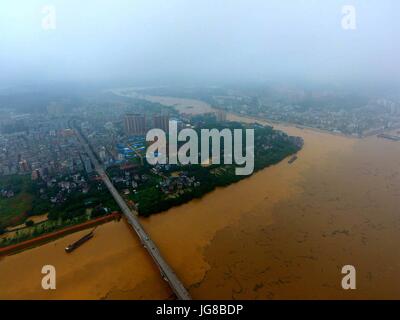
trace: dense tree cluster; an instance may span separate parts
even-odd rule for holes
[[[180,205],[189,201],[195,198],[199,198],[218,187],[227,186],[247,177],[234,174],[236,165],[213,165],[206,167],[198,165],[175,166],[168,171],[184,171],[187,176],[194,177],[199,184],[195,187],[185,189],[178,195],[170,196],[160,192],[156,180],[138,188],[138,192],[133,197],[138,209],[140,215],[147,216],[159,212],[167,210],[172,207]],[[232,122],[220,124],[214,121],[214,119],[206,116],[199,116],[193,120],[201,124],[201,130],[214,128],[221,130],[225,128],[232,129],[242,129],[251,128],[255,129],[255,172],[273,164],[277,163],[288,156],[295,153],[300,149],[302,145],[296,137],[290,137],[284,133],[273,129],[272,127],[266,127],[254,124],[248,125]],[[223,154],[223,148],[220,153]]]

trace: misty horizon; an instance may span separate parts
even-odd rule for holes
[[[0,69],[0,87],[24,84],[57,83],[80,83],[90,85],[105,84],[109,85],[140,84],[150,85],[231,83],[240,82],[321,83],[335,85],[399,86],[400,80],[399,59],[400,53],[398,39],[400,23],[395,16],[400,8],[398,1],[351,1],[356,11],[356,29],[344,30],[341,25],[343,16],[342,6],[350,4],[344,1],[301,1],[289,4],[278,1],[219,1],[124,1],[88,1],[82,2],[33,0],[28,3],[20,1],[3,1],[0,5]],[[45,5],[51,5],[55,10],[55,24],[53,29],[43,29],[43,20],[46,16]]]
[[[399,276],[400,272],[399,160],[400,156],[400,1],[394,0],[95,0],[1,0],[0,5],[0,300],[151,300],[155,302],[128,305],[149,315],[183,318],[245,317],[251,311],[268,314],[271,306],[250,300],[341,300],[400,300]],[[197,304],[175,304],[175,300],[200,300]],[[278,304],[280,314],[287,311],[297,309]]]

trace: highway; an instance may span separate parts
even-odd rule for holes
[[[90,158],[97,172],[100,176],[117,203],[131,226],[150,255],[158,267],[162,276],[169,284],[178,299],[183,300],[192,300],[188,292],[173,270],[164,259],[161,255],[157,247],[140,223],[137,217],[137,212],[133,213],[112,183],[102,166],[97,159],[84,138],[78,129],[75,129],[77,135],[86,152]]]

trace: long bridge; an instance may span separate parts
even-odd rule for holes
[[[76,128],[76,132],[79,139],[89,157],[97,172],[100,176],[122,211],[129,223],[152,258],[155,263],[158,267],[163,278],[166,280],[178,299],[183,300],[192,300],[188,292],[173,270],[164,259],[160,253],[157,247],[146,232],[137,217],[137,212],[133,213],[110,180],[103,167],[98,161],[85,138],[83,136],[79,129]]]

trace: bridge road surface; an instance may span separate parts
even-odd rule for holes
[[[80,141],[95,167],[95,169],[100,176],[117,203],[130,224],[133,228],[142,243],[158,267],[163,277],[169,284],[178,299],[183,300],[191,300],[191,297],[173,270],[163,258],[154,242],[150,238],[140,223],[136,215],[132,212],[111,182],[108,176],[83,137],[77,128],[76,131]]]

